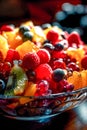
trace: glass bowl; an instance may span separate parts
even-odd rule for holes
[[[22,96],[8,96],[0,95],[0,108],[2,112],[2,115],[9,118],[14,119],[21,120],[32,121],[41,122],[45,122],[51,119],[61,113],[71,109],[77,106],[82,103],[86,99],[87,95],[87,87],[82,88],[71,92],[65,92],[53,94],[48,95],[44,96],[28,96],[30,97]]]

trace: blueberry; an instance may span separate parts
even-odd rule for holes
[[[23,34],[25,32],[30,31],[30,28],[28,26],[24,26],[22,24],[19,28],[19,33]]]
[[[59,69],[55,69],[53,72],[52,77],[55,82],[58,82],[62,80],[63,78],[64,80],[65,74],[65,73],[62,69],[58,68]]]
[[[44,45],[43,43],[43,48],[47,49],[50,53],[51,52],[54,50],[54,46],[50,43],[45,43]]]
[[[31,40],[32,40],[33,36],[33,33],[29,31],[25,32],[24,31],[23,38],[24,41]]]
[[[46,24],[42,24],[42,29],[46,29],[52,26],[50,25],[52,24],[47,23]]]
[[[54,45],[56,51],[60,51],[64,49],[64,46],[60,43],[58,43]]]
[[[0,81],[0,94],[2,94],[4,92],[5,88],[5,83],[1,78]]]

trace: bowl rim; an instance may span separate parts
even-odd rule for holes
[[[25,98],[36,99],[50,99],[54,98],[52,99],[56,98],[60,97],[58,98],[62,97],[60,98],[64,97],[73,96],[75,94],[79,93],[80,91],[80,94],[85,93],[87,90],[87,86],[85,87],[71,91],[58,93],[54,93],[45,95],[37,96],[26,96],[22,95],[24,96],[20,95],[8,95],[0,94],[0,99],[5,99],[18,98],[23,98],[21,97]]]

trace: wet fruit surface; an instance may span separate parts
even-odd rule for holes
[[[15,27],[13,28],[9,26],[2,26],[0,32],[1,30],[0,39],[0,80],[1,82],[0,93],[3,93],[4,95],[31,96],[39,96],[52,94],[56,93],[72,91],[87,86],[86,78],[87,76],[87,64],[86,66],[87,58],[87,47],[83,43],[80,36],[77,32],[73,31],[70,35],[67,31],[65,32],[61,29],[57,27],[54,25],[46,26],[48,27],[38,26],[34,25],[34,23],[30,21],[31,22],[22,23],[19,27]],[[21,98],[19,102],[24,105],[26,102],[30,102],[31,100],[23,98]]]

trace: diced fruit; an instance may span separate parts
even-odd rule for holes
[[[20,105],[25,106],[23,105],[33,100],[35,98],[30,98],[27,96],[39,96],[57,93],[64,92],[72,91],[87,86],[87,64],[86,66],[87,60],[87,46],[83,44],[83,42],[80,37],[80,36],[77,32],[71,31],[73,32],[69,34],[66,30],[65,32],[57,26],[53,25],[45,25],[47,24],[40,26],[36,25],[31,21],[27,22],[22,23],[19,27],[13,27],[9,25],[2,26],[0,32],[0,70],[1,88],[0,93],[5,95],[8,96],[16,96],[14,95],[20,96],[24,96],[18,100],[18,101],[14,102],[9,105],[9,108],[14,108]],[[3,91],[3,83],[5,87]],[[23,97],[25,96],[26,98]]]
[[[7,52],[9,48],[8,42],[1,34],[0,37],[0,50],[3,55],[4,60],[7,54]]]
[[[19,95],[23,94],[24,91],[27,86],[28,80],[27,76],[24,70],[22,70],[24,69],[19,66],[17,61],[15,61],[14,65],[11,70],[8,80],[5,91],[5,93],[3,94],[8,95]]]
[[[76,48],[78,49],[74,48],[71,47],[66,50],[67,56],[68,54],[71,58],[75,58],[79,63],[84,56],[85,54],[85,51],[82,49],[84,48]]]
[[[34,52],[38,51],[39,47],[38,49],[38,46],[37,46],[32,42],[28,40],[28,41],[25,42],[18,46],[16,49],[19,53],[21,58],[22,59],[26,53],[30,52]]]
[[[87,71],[86,70],[82,70],[81,72],[74,71],[72,76],[70,76],[67,80],[68,82],[73,84],[74,86],[74,90],[87,86],[87,80],[86,82],[87,75]],[[83,87],[83,85],[84,85],[84,86]]]
[[[36,89],[36,84],[32,82],[28,82],[28,84],[25,90],[23,95],[26,96],[25,98],[21,97],[20,100],[20,104],[24,104],[28,102],[33,100],[33,98],[29,98],[35,95]]]
[[[15,49],[15,48],[23,43],[23,41],[21,36],[18,31],[18,29],[15,29],[12,31],[3,32],[2,35],[6,38],[8,42],[9,48]]]

